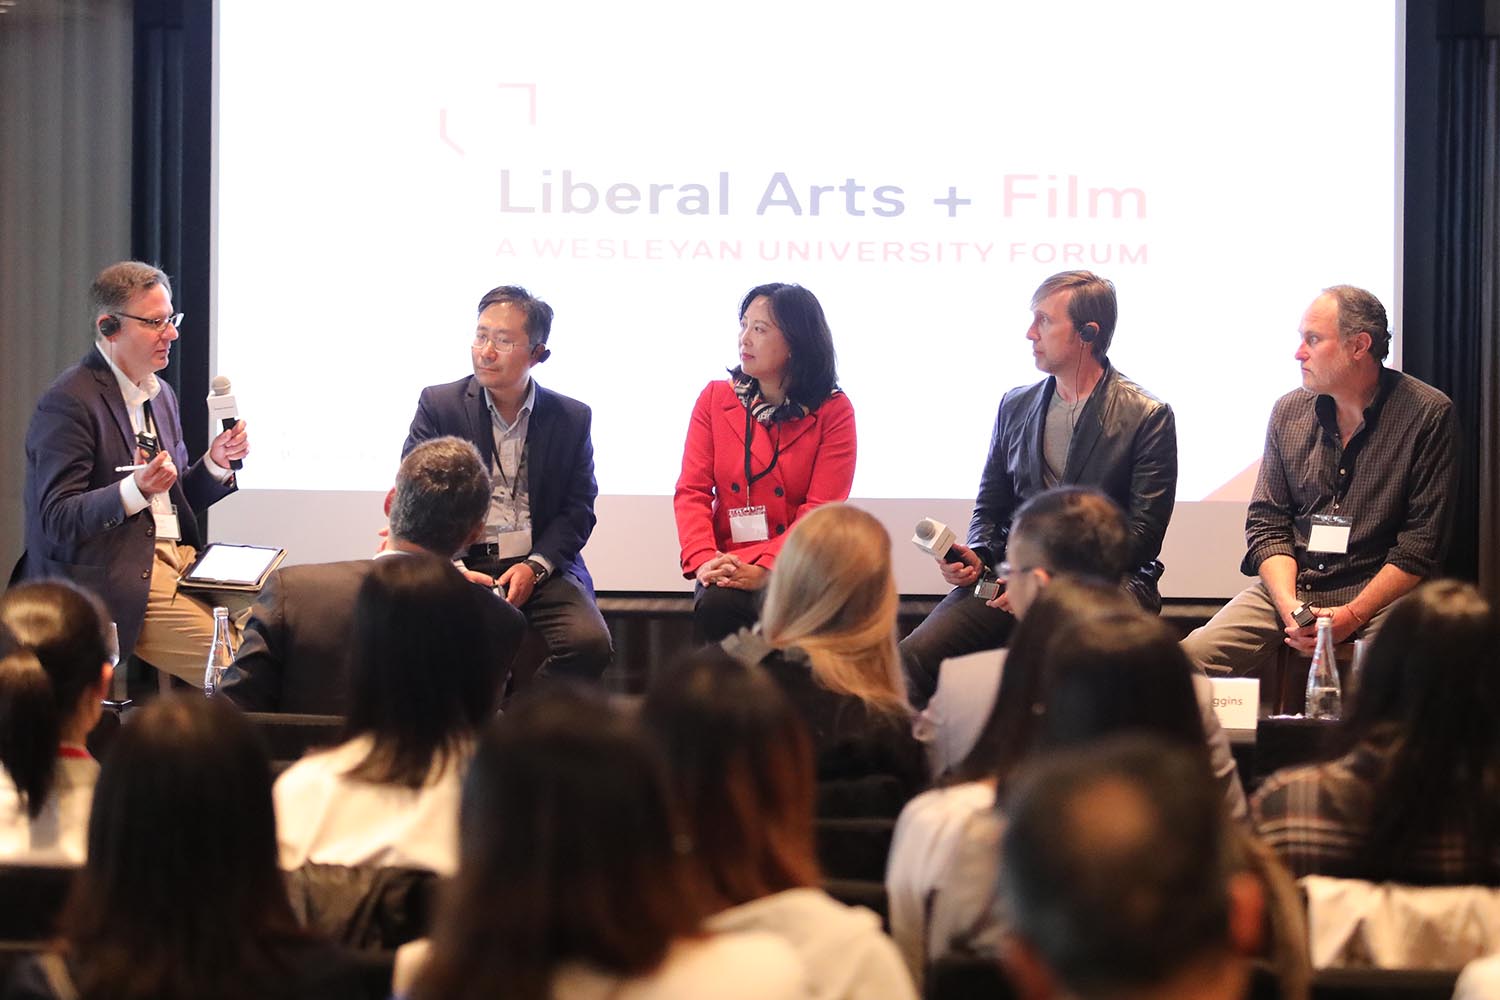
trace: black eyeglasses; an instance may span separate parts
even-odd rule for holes
[[[180,312],[158,319],[152,319],[119,312],[110,314],[118,318],[128,318],[144,324],[158,332],[162,332],[167,325],[171,325],[174,329],[180,327],[186,315]]]
[[[1013,576],[1030,572],[1041,567],[1033,566],[1016,566],[1007,561],[1002,561],[996,569],[996,577],[1000,580],[1007,580]]]

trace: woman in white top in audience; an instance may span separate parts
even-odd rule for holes
[[[558,688],[536,692],[508,710],[482,741],[464,786],[460,868],[438,915],[432,939],[404,947],[398,955],[394,990],[415,1000],[703,1000],[790,1000],[807,997],[800,959],[781,939],[769,934],[713,934],[702,927],[705,908],[692,888],[683,832],[676,821],[661,757],[634,725],[589,691]]]
[[[1074,744],[1127,728],[1147,729],[1208,751],[1191,679],[1193,668],[1160,620],[1147,618],[1122,590],[1102,583],[1060,577],[1044,589],[1014,632],[994,708],[969,757],[955,770],[955,782],[920,795],[905,808],[897,823],[886,879],[892,934],[918,983],[930,962],[947,954],[996,954],[1001,930],[993,909],[999,838],[1003,821],[998,809],[1013,771],[1039,746]],[[1096,712],[1086,719],[1063,718],[1049,698],[1064,683],[1100,695],[1090,701]],[[1119,687],[1099,692],[1099,683],[1113,676]],[[1108,672],[1091,669],[1095,660]]]
[[[89,823],[87,860],[77,876],[49,949],[18,962],[6,987],[5,1000],[356,1000],[367,995],[367,967],[298,926],[276,863],[270,765],[260,737],[239,711],[223,700],[185,693],[158,698],[129,717],[103,762]]]
[[[0,766],[0,863],[69,866],[84,863],[90,804],[100,768],[85,747],[85,738],[98,721],[113,671],[105,616],[94,598],[68,582],[49,581],[17,586],[0,597]]]
[[[698,891],[713,914],[707,926],[726,931],[760,930],[781,935],[800,955],[807,969],[811,996],[820,1000],[915,1000],[915,990],[899,955],[873,912],[839,903],[822,890],[815,852],[813,806],[816,774],[808,729],[773,678],[713,647],[691,653],[653,685],[642,707],[642,722],[664,752],[671,780],[688,824]]]
[[[478,603],[490,596],[464,579],[450,563],[428,554],[410,553],[380,558],[360,588],[355,612],[349,715],[343,744],[306,756],[282,774],[274,787],[281,866],[290,871],[306,863],[419,868],[450,875],[457,864],[457,818],[461,781],[480,728],[496,712],[508,652],[492,648]]]

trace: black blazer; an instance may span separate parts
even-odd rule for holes
[[[375,564],[374,559],[286,567],[271,574],[255,602],[233,665],[226,673],[220,692],[246,711],[346,715],[349,708],[349,651],[353,638],[353,614],[359,588]],[[487,619],[494,645],[504,653],[496,666],[504,685],[525,628],[525,619],[517,609],[483,588],[475,587],[476,598]]]
[[[40,398],[27,430],[24,499],[26,549],[12,574],[11,581],[61,576],[96,592],[117,624],[121,658],[129,655],[138,636],[145,613],[155,544],[154,521],[148,508],[126,518],[118,484],[127,474],[113,471],[136,460],[134,435],[118,382],[98,349],[91,349],[80,363],[64,371]],[[215,480],[201,459],[189,465],[175,394],[165,380],[151,408],[161,446],[170,451],[180,476],[168,493],[177,510],[182,542],[200,549],[203,541],[195,514],[235,490],[233,476],[226,484]]]
[[[527,432],[527,467],[533,550],[548,558],[557,572],[569,572],[591,596],[594,586],[580,554],[596,523],[594,504],[598,491],[594,473],[590,407],[578,401],[538,386]],[[448,434],[473,442],[490,469],[495,465],[493,427],[483,388],[470,376],[451,383],[424,388],[402,452],[403,458],[420,442]]]
[[[1156,584],[1164,569],[1157,558],[1175,503],[1177,460],[1175,421],[1171,408],[1107,364],[1100,383],[1079,414],[1061,483],[1094,487],[1112,497],[1125,512],[1132,541],[1131,572],[1126,586],[1146,606],[1159,610],[1160,599]],[[1044,490],[1043,435],[1055,379],[1051,377],[1007,392],[1001,402],[969,529],[968,544],[990,568],[1005,558],[1011,520],[1018,506]]]

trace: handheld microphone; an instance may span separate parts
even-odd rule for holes
[[[222,430],[231,430],[238,421],[237,404],[231,390],[231,382],[226,376],[218,375],[213,378],[211,384],[211,393],[207,398],[207,405],[211,419],[220,420]],[[243,467],[243,460],[235,459],[230,462],[231,469],[238,470]]]
[[[950,563],[961,561],[960,553],[953,547],[956,540],[954,533],[945,525],[931,518],[924,518],[916,524],[915,532],[911,540],[919,549],[942,562]]]

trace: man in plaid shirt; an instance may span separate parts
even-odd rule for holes
[[[1372,636],[1388,605],[1437,571],[1449,543],[1456,429],[1452,403],[1442,392],[1383,364],[1391,341],[1385,309],[1374,295],[1351,285],[1327,287],[1303,313],[1298,351],[1303,387],[1280,398],[1272,410],[1264,454],[1246,522],[1247,548],[1241,572],[1260,577],[1183,642],[1190,657],[1206,667],[1227,668],[1237,675],[1259,675],[1283,644],[1310,655],[1316,640],[1315,617],[1332,616],[1334,641]],[[1311,614],[1300,626],[1293,615],[1304,603]]]

